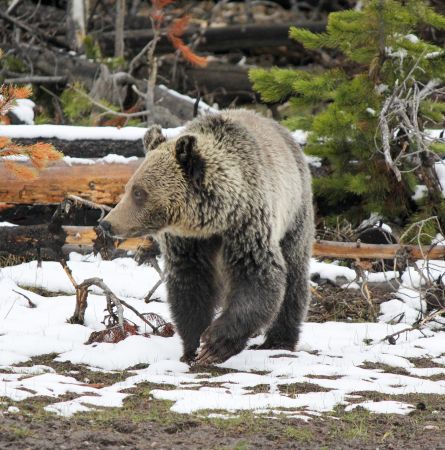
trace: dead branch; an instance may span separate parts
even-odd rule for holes
[[[67,198],[68,201],[72,201],[75,207],[76,206],[83,205],[93,209],[99,209],[101,212],[101,217],[97,220],[102,220],[105,215],[105,213],[111,211],[112,208],[106,205],[96,203],[82,198],[75,195],[68,195]]]
[[[156,301],[151,299],[152,296],[159,286],[162,284],[163,280],[161,277],[155,284],[152,288],[148,293],[144,299],[145,303],[149,303],[154,301]]]
[[[57,38],[47,34],[23,22],[22,21],[11,16],[7,12],[3,12],[0,8],[0,18],[1,18],[10,23],[26,31],[32,35],[38,37],[44,41],[44,42],[48,42],[64,49],[69,49],[65,42]]]
[[[381,343],[387,341],[392,345],[395,345],[399,336],[406,333],[416,330],[421,331],[422,327],[433,320],[436,317],[440,315],[445,313],[445,307],[435,311],[425,317],[417,323],[412,326],[408,327],[396,332],[386,336],[378,342]]]
[[[4,80],[4,84],[30,84],[28,83],[37,84],[66,84],[67,78],[63,76],[26,76],[24,77],[8,78]]]
[[[20,295],[25,298],[28,302],[30,308],[36,308],[36,304],[34,302],[33,303],[29,297],[22,293],[13,289],[13,293],[14,292]]]

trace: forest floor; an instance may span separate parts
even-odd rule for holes
[[[85,326],[65,323],[74,307],[75,298],[54,263],[45,263],[38,269],[29,263],[0,268],[0,449],[256,449],[285,448],[302,449],[445,449],[445,331],[428,329],[400,334],[395,345],[384,342],[386,335],[405,329],[406,323],[391,325],[380,319],[395,301],[395,293],[381,287],[371,289],[371,301],[365,300],[359,290],[336,287],[328,282],[314,288],[311,307],[297,352],[246,350],[223,364],[207,368],[189,367],[178,361],[180,354],[180,338],[131,336],[119,343],[83,345],[90,333],[101,328],[105,301],[97,292],[90,295]],[[144,304],[139,299],[155,279],[155,272],[148,267],[135,268],[132,260],[87,261],[75,256],[69,264],[78,278],[96,275],[103,277],[115,292],[142,312],[153,311],[169,319],[165,303]],[[347,268],[324,267],[326,277],[333,271],[347,277]],[[29,307],[28,301],[16,292],[25,293],[36,307]],[[120,271],[119,281],[112,285],[118,267]],[[158,294],[162,299],[166,293],[162,285]]]

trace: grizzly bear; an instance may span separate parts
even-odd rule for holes
[[[294,350],[310,299],[309,266],[314,230],[310,172],[303,153],[287,130],[272,120],[246,110],[228,110],[197,118],[190,122],[176,139],[166,140],[159,126],[154,126],[145,133],[144,142],[147,153],[144,161],[128,182],[123,198],[101,223],[104,230],[113,236],[126,237],[152,235],[160,244],[165,261],[168,301],[176,328],[183,342],[183,361],[205,365],[223,362],[244,349],[249,338],[262,331],[266,333],[264,343],[256,348]]]

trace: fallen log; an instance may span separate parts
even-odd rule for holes
[[[238,101],[251,102],[255,97],[248,74],[249,66],[215,62],[209,64],[204,68],[192,66],[185,66],[180,68],[184,75],[182,78],[186,88],[189,92],[198,89],[203,95],[210,94],[217,103],[223,106],[228,106],[230,102],[236,98]]]
[[[89,165],[77,164],[69,165],[64,162],[55,163],[41,172],[38,178],[30,180],[19,179],[0,164],[0,202],[20,204],[47,204],[60,203],[68,195],[75,195],[94,202],[109,205],[117,204],[123,193],[124,187],[130,177],[141,163],[142,157],[124,164],[112,163],[98,163]],[[29,163],[19,163],[29,165]]]
[[[85,252],[86,250],[93,251],[93,241],[97,237],[93,227],[70,226],[56,227],[50,227],[46,225],[16,226],[0,227],[0,255],[11,254],[18,256],[35,256],[42,251],[51,251],[54,256],[61,249],[66,253],[69,251],[74,251]],[[146,247],[149,246],[151,241],[144,239],[131,238],[124,241],[117,248],[122,251],[135,250],[142,246]]]
[[[210,28],[201,32],[197,27],[192,26],[187,29],[183,36],[184,40],[189,43],[194,36],[199,36],[195,49],[199,52],[225,52],[231,50],[252,49],[276,47],[294,45],[299,45],[289,38],[289,26],[295,26],[315,32],[323,32],[326,28],[326,22],[305,22],[297,23],[292,22],[280,24],[244,24]],[[124,32],[125,48],[135,54],[139,52],[147,43],[153,39],[153,31],[147,27],[139,30],[128,30]],[[114,32],[91,33],[96,36],[105,54],[109,55],[113,54]],[[162,37],[156,47],[156,52],[160,54],[175,52],[172,44],[166,37]]]
[[[63,51],[56,52],[42,46],[22,44],[5,44],[2,44],[2,51],[13,51],[27,60],[31,61],[36,73],[54,77],[60,80],[66,80],[66,83],[80,82],[87,90],[91,90],[93,86],[94,82],[100,71],[100,64]],[[156,105],[167,108],[170,113],[181,121],[185,122],[193,119],[194,115],[195,100],[179,94],[169,89],[162,85],[156,85],[154,92],[154,97]],[[136,84],[139,90],[144,90],[145,81],[135,79],[131,77],[122,77],[123,84]],[[199,107],[200,112],[210,109],[201,103]]]
[[[445,256],[445,246],[433,246],[435,247],[394,244],[367,244],[356,242],[338,242],[321,240],[317,240],[314,244],[313,249],[313,257],[324,257],[344,259],[393,259],[397,257],[405,257],[411,260],[424,259],[443,259]]]
[[[412,245],[388,244],[359,244],[355,242],[339,242],[319,240],[313,244],[313,257],[326,257],[344,259],[393,259],[397,257],[405,257],[411,260],[424,259],[443,259],[445,255],[445,246],[436,246],[432,247],[426,246],[421,247]],[[32,226],[0,227],[0,253],[10,252],[18,255],[38,247],[45,247],[56,238],[60,241],[61,237],[50,231],[47,225]],[[71,226],[63,226],[62,229],[64,238],[63,245],[71,249],[92,249],[96,234],[93,227]],[[150,246],[150,241],[145,238],[132,238],[121,242],[118,247],[120,250],[135,251],[142,246],[146,248]]]
[[[14,143],[25,145],[31,145],[40,142],[50,143],[58,150],[62,152],[66,156],[84,158],[100,158],[110,154],[115,154],[127,157],[133,156],[144,157],[144,152],[142,139],[134,140],[93,139],[84,139],[68,140],[56,138],[14,138]]]

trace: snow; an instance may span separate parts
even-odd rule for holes
[[[414,44],[419,42],[419,38],[415,35],[413,34],[409,34],[405,36],[405,40],[406,39],[412,43],[414,43]]]
[[[445,197],[445,165],[444,161],[439,162],[435,163],[435,171],[439,180],[440,184],[442,188],[442,192]]]
[[[396,401],[382,401],[378,402],[372,401],[366,401],[364,402],[347,406],[345,409],[346,411],[350,411],[358,407],[361,407],[371,412],[375,413],[398,414],[404,415],[408,414],[416,408],[414,406],[409,404]]]
[[[296,130],[291,133],[294,139],[298,144],[302,145],[306,144],[309,133],[308,131],[298,130]]]
[[[69,166],[76,165],[83,165],[104,164],[111,164],[115,163],[120,164],[127,164],[134,161],[138,160],[137,156],[126,157],[121,155],[113,154],[109,154],[104,157],[96,159],[90,158],[81,158],[66,156],[63,157],[63,161]]]
[[[34,110],[35,104],[32,100],[26,99],[17,99],[15,102],[15,106],[11,107],[11,112],[22,122],[27,125],[34,125]]]
[[[413,194],[412,199],[416,201],[421,199],[424,198],[428,191],[426,185],[416,185],[415,189],[415,193]]]
[[[445,395],[445,379],[431,380],[429,376],[445,374],[445,332],[429,328],[402,334],[393,346],[383,339],[388,335],[405,328],[407,322],[416,320],[424,306],[415,288],[422,281],[415,270],[407,270],[402,277],[402,284],[392,301],[382,303],[380,323],[305,323],[297,352],[277,350],[263,351],[246,349],[219,366],[234,371],[221,375],[213,375],[204,369],[191,372],[189,366],[179,361],[181,354],[181,342],[177,334],[171,338],[132,336],[116,344],[100,343],[84,345],[91,332],[103,329],[102,323],[106,301],[101,292],[95,289],[89,296],[84,326],[66,323],[74,310],[75,298],[73,289],[62,269],[54,262],[43,262],[40,268],[33,262],[0,269],[0,388],[3,396],[16,401],[39,395],[55,399],[68,393],[78,397],[68,401],[57,401],[45,407],[47,411],[66,416],[101,407],[120,407],[130,388],[144,382],[154,383],[159,387],[151,392],[153,398],[172,401],[172,411],[183,414],[198,413],[202,410],[216,411],[226,417],[247,410],[273,417],[277,413],[310,421],[310,416],[332,412],[339,404],[351,409],[360,406],[376,413],[407,414],[413,409],[410,405],[391,400],[372,402],[362,398],[358,404],[356,392],[379,392],[383,395],[428,394]],[[72,253],[68,263],[77,281],[96,276],[103,278],[113,291],[141,312],[155,312],[170,321],[170,313],[166,302],[145,304],[142,299],[158,279],[157,273],[150,267],[136,265],[132,259],[120,258],[113,261],[102,261],[100,257]],[[59,374],[48,366],[36,365],[29,367],[17,366],[33,357],[56,352],[55,360],[87,365],[93,370],[121,371],[142,363],[149,365],[146,369],[132,370],[127,379],[101,388],[76,379],[68,374]],[[355,272],[346,267],[311,260],[311,273],[319,273],[322,278],[355,280]],[[416,368],[409,358],[427,358],[444,367]],[[370,363],[405,369],[407,374],[388,373],[376,368],[363,368]],[[302,393],[287,394],[287,386],[314,385],[313,392],[306,387]],[[25,288],[43,288],[59,295],[52,297],[44,297]],[[125,316],[147,331],[138,316],[126,311]],[[445,261],[433,266],[431,276],[445,271]],[[386,323],[402,311],[406,314],[399,324]],[[254,386],[268,385],[266,392],[255,393]],[[37,307],[31,309],[27,300],[17,292],[26,294]],[[156,294],[166,300],[165,286],[161,286]],[[418,261],[419,270],[427,270]],[[260,336],[250,342],[262,342]]]

